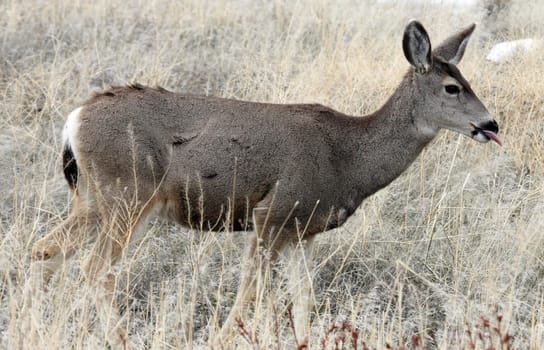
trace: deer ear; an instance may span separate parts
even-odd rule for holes
[[[476,25],[473,23],[465,29],[443,41],[433,52],[434,56],[439,56],[451,63],[456,65],[460,62],[463,56],[470,37],[474,30]]]
[[[417,73],[424,73],[428,72],[432,64],[431,45],[429,37],[423,25],[417,21],[411,20],[405,29],[403,39],[403,50],[406,58],[412,66],[414,66]]]

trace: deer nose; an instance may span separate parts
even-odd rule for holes
[[[486,130],[494,132],[494,133],[498,133],[499,129],[498,123],[494,120],[492,120],[479,126],[482,130]]]

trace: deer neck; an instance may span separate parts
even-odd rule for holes
[[[424,97],[418,90],[414,80],[413,72],[409,72],[394,93],[378,111],[370,115],[357,120],[358,127],[351,139],[356,143],[350,147],[353,153],[351,169],[358,173],[353,178],[358,179],[356,187],[357,196],[360,200],[386,186],[403,173],[418,156],[426,145],[436,136],[438,130],[422,127],[420,121],[423,113],[419,107],[423,101]]]

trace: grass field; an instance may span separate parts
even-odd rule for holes
[[[502,148],[490,143],[483,145],[450,132],[442,132],[407,171],[391,185],[367,200],[343,228],[318,236],[314,262],[312,326],[308,330],[311,349],[354,349],[353,336],[358,334],[357,348],[404,348],[451,349],[544,348],[544,132],[544,52],[541,48],[497,66],[483,59],[491,46],[503,40],[544,36],[544,3],[539,0],[494,0],[468,10],[427,1],[412,5],[394,1],[350,0],[200,1],[194,0],[76,1],[4,0],[0,2],[0,260],[0,349],[107,349],[104,333],[79,270],[86,251],[77,254],[53,280],[47,291],[37,294],[32,311],[22,314],[24,285],[29,275],[31,245],[61,221],[69,212],[71,200],[61,169],[61,130],[67,114],[100,89],[135,82],[182,92],[279,103],[323,103],[347,114],[364,115],[378,108],[394,90],[408,66],[401,49],[402,30],[410,18],[417,18],[426,26],[434,43],[473,22],[479,23],[460,68],[501,126]],[[120,266],[117,298],[135,349],[172,349],[207,348],[209,337],[217,332],[235,297],[246,233],[230,232],[219,234],[191,231],[161,222],[152,222],[144,244],[134,248]],[[265,295],[245,321],[244,329],[255,334],[253,341],[240,336],[225,348],[297,349],[287,311],[292,300],[284,269],[278,265]]]

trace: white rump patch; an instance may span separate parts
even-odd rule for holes
[[[83,107],[79,107],[70,113],[67,118],[66,122],[64,126],[62,135],[63,139],[64,146],[69,145],[75,158],[77,159],[77,151],[75,147],[77,138],[77,134],[79,129],[80,123],[79,115]]]

